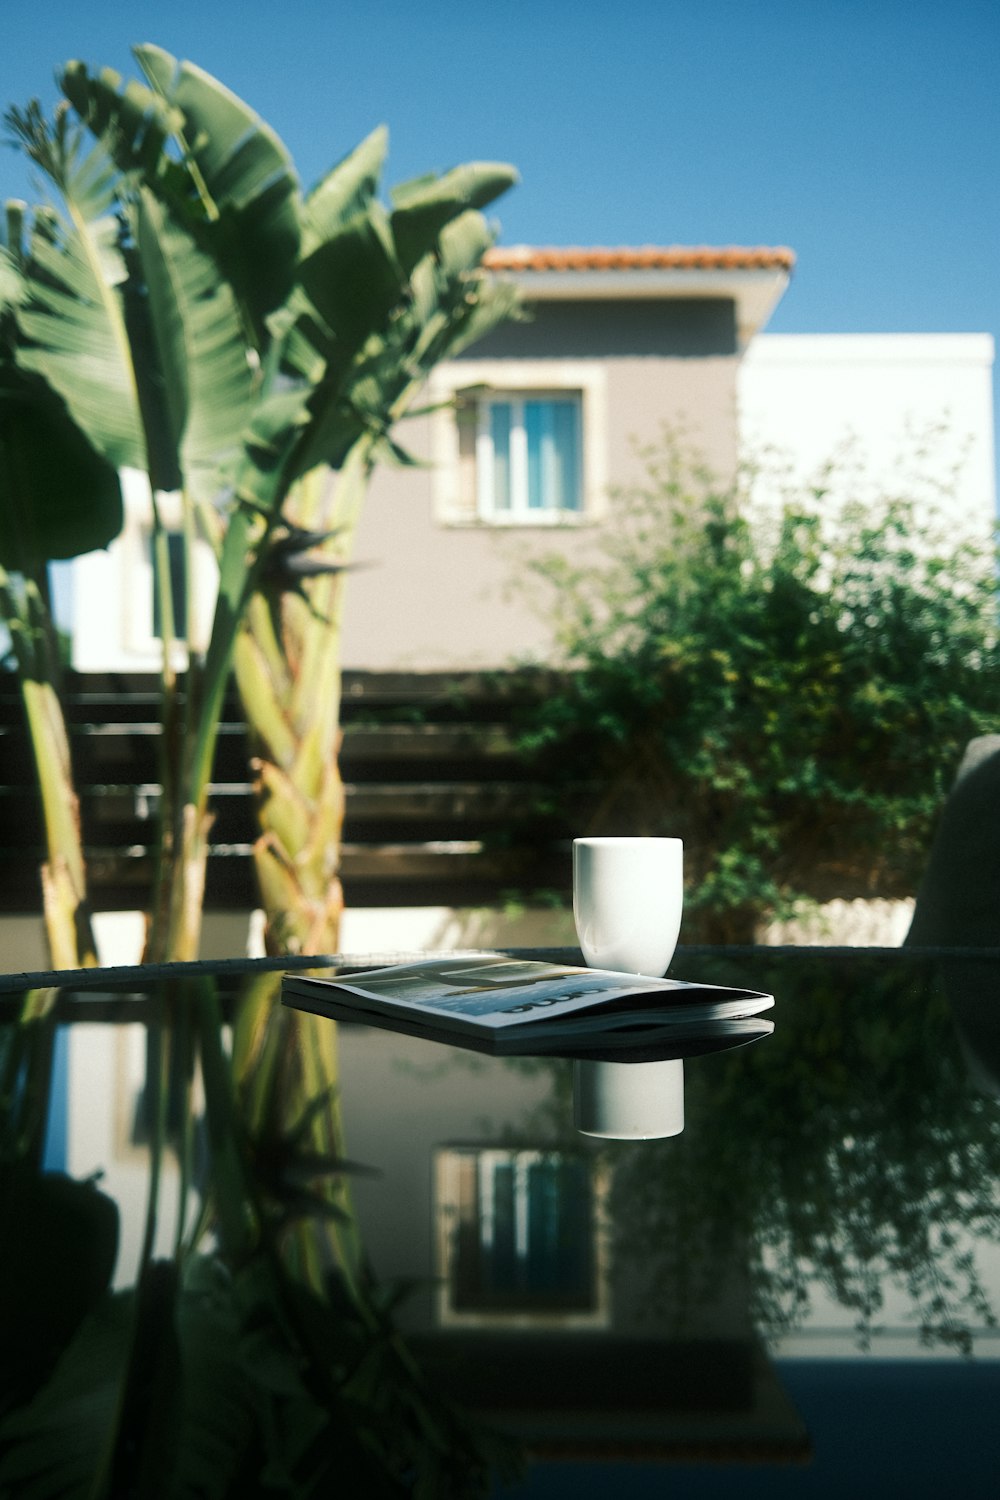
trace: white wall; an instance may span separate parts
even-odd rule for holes
[[[737,386],[743,449],[754,455],[772,447],[788,457],[795,475],[807,477],[851,440],[873,481],[890,481],[908,470],[952,489],[954,514],[979,529],[991,527],[997,511],[992,383],[994,340],[986,334],[764,335],[757,336],[741,363]],[[951,471],[958,460],[962,462],[952,484]]]
[[[58,622],[72,633],[72,667],[81,672],[102,671],[156,673],[162,665],[162,644],[152,633],[154,588],[151,546],[153,503],[147,474],[126,468],[120,472],[126,520],[122,531],[107,549],[94,551],[74,560],[68,583],[64,574],[55,586]],[[214,557],[207,543],[198,541],[195,550],[194,578],[191,583],[197,646],[204,649],[209,637],[219,577]],[[181,524],[180,496],[159,494],[156,500],[163,525],[180,530]],[[178,642],[172,655],[176,669],[184,669],[186,650]],[[177,622],[178,634],[183,635],[183,622]]]

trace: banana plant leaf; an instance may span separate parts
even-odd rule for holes
[[[50,209],[36,213],[22,270],[25,286],[16,314],[19,333],[18,364],[42,376],[58,394],[94,447],[116,467],[147,467],[147,448],[136,366],[128,328],[124,289],[130,277],[116,211],[114,171],[100,147],[83,154],[80,135],[61,114],[50,129],[35,105],[24,112],[13,111],[7,118],[33,160],[41,166],[65,199],[65,214]]]
[[[35,574],[47,560],[66,559],[106,546],[123,528],[123,507],[119,478],[115,469],[93,449],[57,395],[41,380],[0,362],[0,564],[9,571]]]
[[[63,194],[67,212],[61,217],[37,215],[16,308],[19,365],[45,378],[97,450],[117,469],[129,464],[148,470],[154,489],[185,487],[195,500],[210,499],[220,485],[219,475],[235,463],[256,388],[241,317],[231,286],[219,277],[217,265],[148,189],[119,200],[121,185],[99,144],[83,159],[76,140],[58,126],[49,131],[39,119],[24,116],[22,129]]]
[[[504,1450],[437,1392],[399,1343],[388,1306],[364,1316],[333,1280],[323,1298],[279,1274],[261,1256],[234,1274],[215,1259],[195,1256],[179,1279],[171,1263],[155,1262],[137,1291],[108,1296],[87,1313],[49,1379],[33,1398],[5,1416],[0,1447],[0,1493],[24,1500],[60,1500],[135,1495],[166,1500],[196,1495],[212,1500],[238,1495],[244,1500],[283,1495],[304,1500],[335,1494],[393,1497],[416,1493],[432,1499],[485,1493],[489,1469],[505,1457]]]
[[[519,174],[507,164],[490,162],[475,162],[459,166],[440,176],[426,175],[397,186],[391,191],[392,213],[392,229],[400,262],[408,272],[433,247],[445,225],[466,210],[483,208],[517,183]]]
[[[377,194],[388,148],[388,130],[380,125],[333,166],[309,193],[303,206],[303,257],[307,256],[353,221],[366,213]]]
[[[337,229],[299,266],[302,289],[330,334],[323,350],[326,382],[341,382],[366,338],[384,326],[391,311],[403,300],[407,282],[395,254],[388,215],[378,200],[371,201],[366,212],[360,212]]]
[[[170,205],[179,218],[188,209],[187,228],[202,238],[249,316],[261,343],[265,316],[283,303],[293,289],[301,232],[301,191],[291,156],[275,132],[249,106],[207,72],[153,45],[142,45],[132,51],[149,84],[148,90],[133,81],[123,86],[120,76],[108,69],[94,75],[79,60],[68,63],[60,81],[68,99],[114,157],[120,169],[141,171],[146,184]],[[183,147],[180,161],[170,156],[166,149],[171,138]]]
[[[17,252],[12,254],[0,240],[0,314],[15,307],[21,300],[25,290],[23,280],[18,267],[20,256],[20,245],[18,237]],[[20,205],[9,203],[5,206],[9,229],[19,236],[20,228],[18,211]]]
[[[147,292],[150,320],[156,345],[165,406],[169,413],[177,465],[189,493],[197,500],[212,500],[217,488],[219,472],[236,460],[242,432],[252,410],[254,383],[235,299],[229,286],[219,279],[215,265],[150,192],[142,191],[136,216],[136,242]]]

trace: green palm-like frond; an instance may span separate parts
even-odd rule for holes
[[[338,467],[369,424],[348,398],[352,369],[366,346],[405,304],[409,296],[408,282],[396,258],[388,215],[376,196],[386,145],[386,132],[379,128],[332,169],[310,194],[303,211],[303,254],[298,267],[298,282],[283,307],[268,320],[272,347],[265,367],[266,395],[256,411],[237,488],[238,497],[257,509],[275,513],[291,484],[319,463]]]
[[[100,146],[83,154],[78,133],[68,129],[63,115],[49,128],[34,108],[7,117],[29,152],[63,196],[64,213],[52,209],[36,214],[24,269],[25,291],[17,316],[24,343],[17,356],[22,367],[40,374],[60,397],[93,446],[116,467],[146,467],[146,446],[137,375],[126,317],[124,289],[129,277],[120,221],[114,213],[114,172]]]
[[[301,235],[301,189],[290,153],[274,130],[241,99],[204,70],[153,45],[135,47],[135,57],[151,85],[185,119],[180,138],[185,160],[196,179],[210,229],[212,253],[260,331],[267,314],[284,301],[292,288]]]
[[[0,313],[13,308],[20,302],[25,294],[25,285],[15,256],[11,255],[4,246],[0,243]]]
[[[359,216],[367,212],[378,191],[388,147],[388,131],[383,125],[373,131],[333,167],[308,194],[303,208],[303,234],[302,255],[306,257]]]
[[[409,271],[432,249],[445,226],[468,210],[484,208],[517,182],[518,176],[513,168],[503,163],[473,162],[456,167],[440,176],[426,175],[395,187],[392,191],[392,227],[399,259]]]
[[[118,473],[95,452],[58,397],[43,381],[0,359],[0,567],[33,575],[49,560],[70,558],[107,545],[121,530],[123,512]]]
[[[117,71],[107,67],[92,75],[83,63],[73,60],[65,66],[59,81],[64,93],[79,117],[102,143],[119,170],[139,176],[147,183],[169,174],[172,163],[166,149],[168,144],[183,127],[184,119],[179,110],[174,109],[157,93],[134,80],[124,81]]]
[[[110,69],[92,75],[81,61],[68,63],[60,80],[68,98],[123,171],[135,171],[212,254],[246,314],[256,342],[262,341],[265,317],[285,300],[292,289],[301,233],[301,191],[291,156],[277,134],[247,104],[204,70],[149,43],[132,49],[150,87],[132,81],[126,84]],[[172,141],[180,148],[179,158],[167,149]]]
[[[219,278],[214,263],[148,191],[141,192],[136,217],[136,242],[163,383],[163,393],[183,485],[196,501],[213,499],[220,470],[234,459],[251,410],[254,393],[254,379],[242,333],[241,322],[231,288]]]
[[[299,430],[283,459],[285,478],[292,482],[321,463],[337,467],[363,432],[375,435],[382,456],[399,455],[387,433],[436,362],[455,354],[514,312],[516,293],[488,277],[480,264],[494,237],[479,210],[465,206],[472,197],[487,201],[514,180],[512,169],[482,164],[410,185],[394,194],[398,206],[390,217],[376,195],[386,143],[385,131],[377,130],[339,163],[307,199],[305,245],[311,247],[300,266],[300,285],[271,325],[282,369],[300,380],[307,420],[298,412]],[[407,273],[404,265],[419,244],[425,249]],[[405,237],[405,254],[399,254],[397,231]]]
[[[406,278],[396,258],[388,217],[376,195],[387,146],[387,133],[380,127],[343,158],[310,193],[304,208],[303,251],[296,290],[271,327],[280,344],[280,359],[285,369],[318,385],[341,382],[364,339],[379,329],[406,291]]]

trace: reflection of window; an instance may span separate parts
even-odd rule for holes
[[[591,1163],[584,1158],[545,1150],[468,1149],[442,1152],[438,1161],[438,1203],[445,1277],[442,1292],[442,1320],[451,1323],[596,1323],[604,1320],[601,1244],[598,1232],[598,1191]]]
[[[477,404],[476,461],[477,510],[484,519],[505,518],[529,521],[537,516],[582,510],[581,400],[578,393],[554,395],[507,394],[482,398]]]

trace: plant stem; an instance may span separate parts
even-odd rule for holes
[[[98,962],[86,890],[86,874],[78,799],[74,785],[68,735],[59,690],[59,671],[53,625],[43,589],[37,580],[25,577],[19,586],[0,568],[0,593],[4,614],[9,623],[41,800],[46,842],[46,858],[41,870],[44,919],[52,967],[57,968],[91,967]]]

